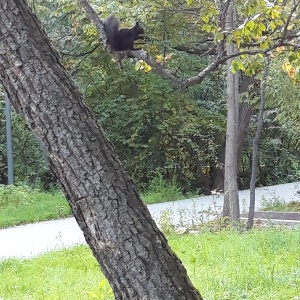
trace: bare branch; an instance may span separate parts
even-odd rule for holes
[[[285,25],[283,29],[282,37],[282,41],[284,41],[286,37],[288,27],[291,20],[293,14],[296,10],[297,8],[300,4],[300,0],[298,0],[295,4],[293,8],[291,9],[290,14],[289,14]]]
[[[214,45],[211,47],[204,47],[200,49],[198,48],[189,48],[191,47],[184,46],[180,45],[182,46],[175,46],[174,48],[175,50],[191,54],[194,54],[200,56],[215,55],[216,53],[216,45]]]
[[[300,49],[300,45],[293,44],[289,43],[283,43],[274,44],[274,45],[264,50],[248,50],[236,52],[230,55],[227,55],[220,58],[216,60],[210,64],[197,75],[186,80],[182,82],[181,86],[183,87],[187,87],[192,86],[192,85],[201,83],[208,74],[213,71],[217,69],[219,65],[220,65],[227,61],[228,59],[241,56],[242,55],[253,55],[262,54],[266,55],[272,50],[280,46],[287,46],[292,47],[295,49]]]
[[[82,57],[92,53],[101,45],[99,44],[97,44],[97,45],[92,48],[92,49],[87,51],[83,53],[73,53],[61,51],[58,52],[63,56],[79,57]]]

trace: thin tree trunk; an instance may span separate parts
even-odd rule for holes
[[[227,120],[226,144],[225,157],[225,170],[224,193],[223,217],[229,217],[231,223],[235,224],[239,222],[240,213],[238,192],[237,175],[238,168],[237,161],[238,130],[239,114],[239,88],[238,73],[233,74],[230,69],[232,61],[230,58],[227,62],[227,113],[228,111]],[[234,30],[236,21],[235,12],[231,2],[227,10],[226,25],[226,29],[229,31]],[[234,53],[236,51],[234,43],[227,44],[227,55]]]
[[[38,21],[32,14],[24,0],[1,0],[0,5],[1,24],[0,31],[0,81],[4,86],[16,111],[23,115],[30,127],[45,147],[50,165],[72,209],[74,215],[94,255],[111,285],[116,299],[175,299],[203,299],[191,283],[181,262],[171,250],[164,235],[159,231],[147,208],[142,202],[131,180],[121,164],[110,143],[105,136],[102,129],[97,125],[91,112],[83,101],[82,96],[60,62],[59,58],[42,30]]]
[[[253,227],[254,214],[255,204],[255,187],[257,176],[258,153],[259,144],[263,125],[263,121],[265,104],[267,84],[267,79],[269,70],[270,62],[270,57],[267,55],[267,59],[263,74],[261,92],[260,106],[258,122],[255,137],[253,141],[252,164],[252,169],[250,185],[250,200],[248,220],[247,228],[250,229]]]
[[[247,136],[251,119],[253,112],[252,106],[248,103],[239,103],[239,113],[238,136],[238,147],[237,152],[238,168],[239,168],[241,161],[243,150],[245,145],[245,141]],[[224,191],[224,173],[225,151],[225,138],[224,141],[219,150],[218,159],[220,166],[212,169],[212,175],[213,181],[211,189],[212,190]],[[243,75],[239,87],[239,94],[246,92],[249,88],[250,84],[253,82],[253,78]]]

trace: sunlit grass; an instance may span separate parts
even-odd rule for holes
[[[228,299],[233,300],[243,299],[264,300],[293,300],[300,296],[300,230],[274,229],[266,229],[242,233],[234,231],[224,231],[217,233],[202,233],[198,235],[171,235],[167,237],[172,248],[182,260],[187,269],[191,279],[206,300]],[[99,270],[96,262],[88,248],[82,246],[67,250],[50,253],[34,259],[21,261],[15,260],[8,260],[0,263],[0,297],[11,300],[70,299],[113,299],[108,286]]]
[[[0,186],[0,227],[4,227],[27,223],[59,218],[70,216],[71,212],[68,202],[60,192],[51,193],[47,193],[32,189],[26,186]]]
[[[21,224],[66,217],[71,215],[71,211],[67,201],[60,191],[56,191],[52,193],[48,193],[33,189],[27,186],[8,186],[0,185],[0,228],[17,225]],[[147,204],[164,202],[169,201],[173,201],[184,198],[184,196],[174,184],[166,184],[160,177],[152,182],[149,189],[142,196],[143,201]]]
[[[182,193],[180,189],[176,184],[175,181],[166,183],[165,181],[161,175],[159,175],[151,181],[149,185],[148,190],[143,193],[142,194],[142,198],[144,202],[144,203],[149,204],[159,203],[178,200],[186,198],[189,198],[195,196],[192,193],[188,195]]]

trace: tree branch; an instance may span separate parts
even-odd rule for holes
[[[297,8],[300,4],[300,0],[298,0],[295,4],[293,8],[291,9],[290,14],[289,14],[285,25],[283,29],[282,37],[282,41],[284,41],[285,40],[288,28],[290,22],[293,14],[296,10]]]
[[[190,48],[190,47],[179,45],[181,46],[175,46],[174,49],[178,51],[183,52],[190,54],[194,54],[200,56],[211,55],[215,55],[216,53],[216,45],[214,45],[211,47],[196,48],[197,47]]]
[[[197,84],[201,83],[210,72],[215,71],[218,67],[229,59],[243,55],[250,55],[263,54],[265,55],[272,50],[280,46],[287,46],[292,47],[295,49],[299,49],[300,45],[288,43],[281,40],[279,42],[274,44],[268,48],[263,50],[259,49],[255,50],[248,50],[240,51],[227,55],[222,56],[216,59],[195,76],[185,79],[180,77],[174,72],[166,68],[162,65],[156,62],[147,52],[143,50],[133,51],[130,50],[121,52],[109,51],[110,55],[114,57],[117,61],[121,61],[124,58],[128,58],[128,57],[140,59],[145,61],[149,65],[160,75],[164,78],[168,79],[172,81],[180,88],[185,88]],[[88,0],[77,0],[84,8],[88,16],[94,23],[97,29],[99,37],[103,42],[104,47],[107,48],[106,40],[107,41],[106,35],[104,29],[104,25],[96,13],[90,5]],[[227,0],[225,4],[225,8],[229,4],[231,0]],[[296,7],[300,2],[300,0],[298,0]]]
[[[92,53],[101,45],[99,44],[98,44],[90,50],[87,51],[83,53],[73,53],[61,51],[58,52],[63,56],[79,57],[82,57]]]

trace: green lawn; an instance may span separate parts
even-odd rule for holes
[[[0,228],[9,226],[46,220],[70,216],[71,212],[69,205],[63,195],[59,192],[53,193],[47,193],[32,189],[26,186],[0,186]]]
[[[168,236],[169,243],[183,261],[193,282],[206,300],[238,300],[242,299],[265,300],[290,300],[299,299],[300,295],[300,227],[296,230],[274,229],[254,230],[250,232],[240,233],[233,231],[224,231],[216,233],[202,233],[198,235],[172,235]],[[31,260],[9,260],[0,262],[0,298],[7,300],[39,300],[98,299],[109,300],[113,298],[108,286],[88,248],[82,246],[73,249],[50,253]]]
[[[66,217],[71,215],[71,211],[68,203],[62,193],[58,191],[51,193],[42,192],[31,188],[27,186],[8,186],[0,185],[0,228],[17,225],[25,223],[29,223],[46,220],[55,219]],[[162,180],[157,180],[151,185],[151,189],[142,196],[144,202],[148,204],[183,199],[184,195],[172,184],[166,185]]]

